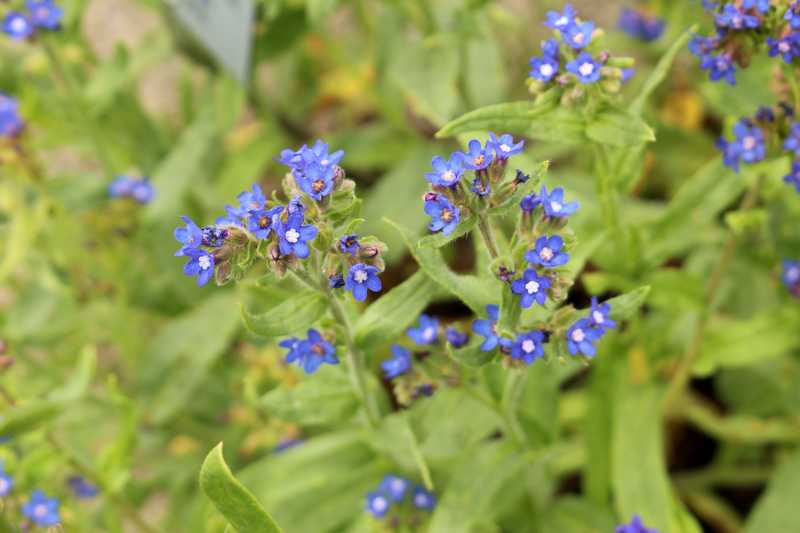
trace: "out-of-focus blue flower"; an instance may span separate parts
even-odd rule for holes
[[[391,380],[398,376],[406,373],[411,369],[412,361],[411,352],[405,348],[397,344],[393,344],[391,350],[393,354],[392,358],[382,362],[381,366],[384,372],[385,378]]]
[[[17,100],[6,94],[0,92],[0,137],[14,137],[20,134],[24,128],[24,122],[20,116],[19,113]]]
[[[555,11],[549,11],[546,15],[545,25],[555,30],[563,31],[575,22],[576,13],[571,4],[565,5],[562,13]]]
[[[596,82],[600,79],[601,73],[601,68],[599,63],[593,59],[591,55],[586,52],[581,52],[574,61],[569,62],[566,66],[567,71],[575,75],[580,83],[585,84],[591,84]]]
[[[412,498],[412,504],[418,509],[427,510],[429,511],[434,509],[436,505],[436,497],[432,492],[428,491],[421,485],[416,485],[413,491]]]
[[[445,336],[447,340],[453,348],[459,348],[467,344],[469,337],[467,333],[462,332],[457,329],[453,327],[447,327],[445,331]]]
[[[792,164],[791,172],[783,178],[785,182],[791,185],[794,185],[798,193],[800,193],[800,161],[795,160]]]
[[[528,308],[535,302],[540,305],[544,305],[547,298],[547,291],[551,286],[550,279],[544,276],[538,276],[536,270],[532,269],[527,269],[523,274],[522,278],[516,280],[511,284],[512,292],[521,296],[520,302],[521,308]]]
[[[22,513],[39,527],[47,527],[56,525],[60,520],[58,511],[59,505],[59,501],[54,498],[48,498],[41,490],[34,490],[30,498],[22,507]]]
[[[377,518],[383,518],[389,510],[391,505],[388,496],[381,491],[376,491],[367,493],[365,510]]]
[[[616,322],[610,318],[611,305],[607,303],[599,304],[596,297],[592,297],[589,319],[591,326],[596,328],[603,332],[616,327]]]
[[[488,319],[483,319],[475,320],[472,325],[472,331],[477,334],[485,338],[481,346],[481,351],[490,351],[495,349],[499,343],[500,338],[497,334],[496,328],[496,324],[499,317],[499,306],[490,303],[486,308]]]
[[[596,353],[596,349],[594,343],[602,337],[603,333],[602,331],[593,327],[591,322],[587,319],[580,319],[568,329],[566,336],[567,338],[567,346],[570,354],[575,355],[582,354],[589,357],[593,357]]]
[[[283,206],[277,206],[270,209],[255,209],[250,212],[248,218],[248,229],[257,239],[267,239],[272,234],[279,222],[278,218],[284,210]]]
[[[67,483],[70,487],[77,498],[84,499],[90,499],[96,497],[99,493],[99,488],[93,484],[88,482],[86,479],[81,476],[76,475],[68,478]]]
[[[787,63],[792,63],[794,59],[800,55],[800,34],[792,33],[776,39],[771,37],[767,37],[768,52],[769,56],[774,57],[780,55],[783,60]]]
[[[279,250],[282,255],[289,255],[293,253],[300,259],[307,258],[310,252],[307,242],[312,240],[317,236],[318,230],[314,225],[304,225],[304,215],[300,213],[289,214],[286,223],[277,218],[277,233],[279,237]]]
[[[627,7],[622,7],[618,21],[618,27],[627,34],[635,38],[648,42],[656,40],[662,35],[666,25],[664,20],[654,16],[648,16],[638,10]]]
[[[195,248],[188,248],[184,247],[182,254],[190,259],[184,266],[184,273],[188,276],[197,276],[197,286],[202,286],[208,283],[214,273],[215,263],[214,256],[210,253],[204,250]]]
[[[12,39],[19,40],[25,39],[31,36],[35,32],[35,27],[29,18],[25,15],[19,12],[13,11],[9,11],[5,16],[2,24],[3,32],[9,35]]]
[[[770,7],[770,0],[742,0],[742,7],[745,9],[754,9],[760,13],[764,14],[768,12]]]
[[[131,197],[141,204],[147,204],[151,202],[155,195],[155,189],[151,182],[145,178],[134,180],[131,191]]]
[[[354,297],[358,301],[363,301],[367,298],[368,291],[376,292],[380,292],[382,286],[381,281],[378,276],[379,270],[374,266],[358,263],[350,267],[348,274],[345,281],[345,286],[347,290],[351,291]]]
[[[414,342],[420,345],[426,345],[435,344],[438,340],[438,334],[439,322],[437,318],[422,313],[419,318],[419,322],[417,327],[408,329],[407,334]]]
[[[201,229],[186,215],[180,217],[186,225],[185,227],[179,227],[174,230],[174,238],[183,245],[175,254],[175,256],[184,256],[188,250],[197,248],[203,243],[203,235]]]
[[[543,344],[545,340],[544,332],[535,330],[524,333],[522,333],[510,344],[510,354],[513,359],[520,360],[527,364],[532,364],[535,360],[544,356],[544,351]]]
[[[627,82],[634,76],[636,72],[634,68],[624,68],[622,69],[621,70],[621,79],[622,83],[626,83]]]
[[[591,43],[592,37],[595,27],[594,23],[588,20],[587,22],[575,23],[562,30],[562,40],[571,47],[577,50],[583,49]]]
[[[520,202],[520,207],[524,212],[529,213],[533,211],[536,207],[542,204],[542,200],[536,193],[531,193],[531,194],[524,196]]]
[[[559,187],[553,189],[548,195],[546,188],[543,184],[540,192],[541,202],[547,216],[555,218],[565,217],[575,212],[579,206],[578,202],[564,202],[564,189]]]
[[[788,135],[784,141],[783,148],[788,151],[794,152],[795,156],[800,157],[800,122],[796,122],[791,125]],[[762,141],[761,145],[763,150],[763,139]],[[763,160],[763,155],[761,157]]]
[[[800,261],[796,260],[784,260],[782,266],[783,266],[782,279],[785,285],[793,295],[800,298]]]
[[[302,367],[307,374],[313,374],[323,363],[332,364],[339,364],[335,348],[331,343],[324,339],[320,333],[314,329],[309,329],[307,333],[307,339],[290,338],[280,342],[280,346],[288,349],[286,360],[287,364],[297,362],[298,366]]]
[[[27,0],[27,7],[30,13],[30,19],[35,27],[55,30],[60,28],[63,15],[63,10],[51,0]]]
[[[412,483],[406,479],[395,475],[386,475],[381,482],[378,489],[390,497],[391,500],[395,502],[402,502]]]
[[[12,491],[14,484],[14,479],[3,470],[2,465],[0,465],[0,498],[7,496]]]
[[[462,163],[462,159],[458,153],[453,153],[448,160],[438,156],[433,157],[432,162],[433,172],[426,173],[426,179],[435,186],[448,187],[455,187],[459,182],[463,174],[464,170]]]
[[[535,249],[527,252],[525,257],[528,262],[534,265],[539,265],[549,268],[553,268],[564,265],[568,262],[569,257],[567,253],[562,251],[563,245],[563,240],[558,234],[550,237],[546,236],[540,237],[535,244]]]
[[[462,160],[463,165],[470,170],[482,170],[488,167],[492,163],[494,155],[492,143],[488,141],[484,147],[479,140],[474,139],[469,141],[467,151],[458,153]]]
[[[616,533],[659,533],[658,530],[645,527],[641,519],[638,515],[634,515],[630,524],[624,524],[616,527]]]
[[[784,16],[785,20],[790,23],[791,28],[796,30],[800,29],[800,2],[795,1],[787,10]]]
[[[505,160],[521,152],[524,147],[524,140],[515,143],[511,134],[503,134],[498,137],[490,131],[489,135],[490,139],[489,143],[494,151],[496,160]]]
[[[443,195],[434,193],[428,193],[425,197],[425,202],[424,209],[426,214],[432,218],[428,226],[431,231],[436,232],[441,231],[446,236],[452,234],[455,230],[460,220],[460,210],[450,202],[448,198]]]
[[[716,48],[720,41],[718,37],[709,37],[700,35],[696,35],[688,42],[688,48],[692,54],[702,58],[711,53]]]
[[[730,3],[724,6],[722,12],[715,14],[715,22],[718,27],[736,30],[749,29],[753,29],[759,27],[760,21],[758,17],[748,14],[734,4]]]
[[[273,453],[281,453],[292,448],[302,444],[304,442],[303,439],[293,438],[282,438],[278,443],[273,449]]]
[[[735,140],[730,142],[721,137],[717,143],[718,148],[723,152],[723,160],[726,165],[738,172],[740,160],[750,164],[763,160],[766,152],[765,145],[765,137],[762,129],[753,123],[748,119],[741,119],[734,127]]]
[[[731,85],[736,85],[736,80],[735,75],[736,69],[731,55],[725,52],[716,55],[708,54],[701,57],[700,67],[705,70],[709,70],[709,76],[712,81],[718,81],[722,79],[726,80]]]

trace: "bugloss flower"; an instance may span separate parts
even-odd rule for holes
[[[202,245],[213,248],[218,248],[223,245],[229,234],[227,229],[214,226],[205,226],[201,228],[202,238]]]
[[[575,22],[576,13],[571,4],[565,5],[562,13],[555,11],[549,11],[546,15],[546,20],[545,25],[555,30],[563,31],[564,30]]]
[[[553,189],[549,195],[544,184],[540,190],[541,198],[541,202],[544,208],[545,214],[549,217],[558,218],[565,217],[575,212],[579,206],[578,202],[564,202],[564,189],[559,187]]]
[[[407,331],[407,335],[416,343],[422,345],[428,345],[436,343],[438,340],[438,335],[439,321],[434,317],[429,316],[425,314],[421,314],[419,318],[419,325],[415,328],[409,328]]]
[[[764,14],[768,12],[770,7],[770,0],[742,0],[742,7],[745,9],[754,9],[760,13]]]
[[[593,22],[587,21],[588,22],[574,23],[561,32],[563,41],[575,50],[580,50],[588,46],[591,42],[595,26]]]
[[[150,202],[155,195],[155,190],[153,186],[147,178],[136,178],[124,175],[117,175],[108,188],[108,193],[111,198],[122,198],[126,197],[131,198],[142,204],[146,204]]]
[[[718,148],[723,152],[723,163],[738,172],[740,160],[750,164],[763,160],[765,156],[765,139],[763,130],[748,119],[741,119],[734,127],[735,140],[731,142],[726,141],[724,138],[720,138],[717,143]]]
[[[432,162],[433,172],[426,173],[426,179],[435,186],[446,187],[455,187],[460,181],[464,171],[462,163],[462,159],[458,153],[453,153],[446,162],[442,157],[438,156],[433,157]]]
[[[354,257],[360,248],[360,244],[355,234],[349,234],[351,235],[346,235],[340,238],[338,248],[341,253],[348,254]]]
[[[574,61],[569,62],[566,66],[567,71],[575,75],[580,83],[585,84],[591,84],[597,82],[600,78],[601,74],[600,69],[601,67],[599,63],[593,59],[591,55],[585,52],[581,52]]]
[[[367,493],[365,510],[377,518],[380,518],[384,517],[390,508],[390,502],[388,496],[381,491],[377,491],[373,492]]]
[[[552,286],[549,278],[542,276],[538,276],[536,270],[532,269],[527,269],[524,273],[522,278],[514,281],[511,287],[513,292],[521,296],[520,302],[521,308],[528,308],[535,302],[540,305],[544,305],[547,298],[547,290]]]
[[[490,132],[489,135],[490,139],[489,143],[494,151],[496,160],[505,160],[521,152],[524,147],[524,140],[515,143],[513,137],[509,134],[503,134],[498,138],[494,133]]]
[[[460,220],[460,210],[451,203],[444,195],[433,193],[428,193],[425,197],[425,204],[424,209],[426,214],[432,218],[431,222],[428,224],[428,228],[434,232],[442,231],[443,234],[447,236],[454,232]]]
[[[50,0],[28,0],[27,7],[30,13],[30,18],[33,24],[37,27],[51,30],[55,30],[60,28],[63,13],[62,9]]]
[[[630,524],[625,524],[621,525],[616,528],[616,533],[659,533],[658,530],[645,527],[641,519],[638,515],[634,515]]]
[[[626,7],[622,7],[618,22],[618,27],[623,31],[629,35],[647,42],[653,41],[659,38],[662,34],[666,24],[664,20],[654,16],[648,16],[637,10]]]
[[[4,18],[2,26],[5,33],[9,35],[12,39],[19,40],[25,39],[29,37],[34,33],[35,29],[34,25],[28,17],[20,12],[9,11]]]
[[[603,332],[616,327],[616,322],[611,319],[610,316],[611,306],[607,303],[599,304],[596,297],[592,297],[591,304],[591,308],[589,317],[589,321],[592,327],[596,328]]]
[[[715,15],[715,22],[718,27],[730,29],[734,30],[751,29],[757,28],[760,24],[759,18],[749,14],[732,3],[724,6],[722,12]]]
[[[283,211],[283,206],[277,206],[270,209],[256,209],[251,211],[248,217],[248,229],[257,239],[267,239],[273,232],[275,228],[279,223],[278,218]]]
[[[798,193],[800,193],[800,161],[794,161],[791,169],[790,173],[783,177],[785,182],[791,185],[794,185]]]
[[[357,301],[365,301],[368,291],[376,292],[380,292],[382,286],[380,280],[377,275],[379,272],[378,268],[370,265],[366,265],[361,262],[350,267],[345,283],[346,289],[352,292],[354,297]]]
[[[558,74],[560,65],[558,59],[554,57],[546,55],[542,57],[532,57],[529,61],[531,69],[529,73],[529,76],[540,81],[547,82],[553,79]]]
[[[9,475],[2,469],[2,465],[0,463],[0,498],[7,496],[12,491],[14,484],[13,478]]]
[[[445,336],[448,342],[451,346],[455,348],[459,348],[467,344],[469,338],[468,334],[464,333],[453,327],[448,327],[445,331]]]
[[[603,335],[602,331],[593,327],[589,319],[580,319],[567,330],[567,346],[570,354],[575,355],[582,354],[586,356],[591,357],[596,354],[596,349],[594,345]]]
[[[345,282],[344,277],[341,273],[336,273],[329,276],[328,280],[328,284],[330,288],[335,289],[341,288],[345,286]]]
[[[796,30],[800,29],[800,4],[796,0],[785,13],[784,18],[790,24],[791,28]]]
[[[463,165],[468,169],[473,170],[482,170],[488,168],[493,160],[493,147],[489,141],[484,147],[479,140],[474,139],[469,141],[467,151],[458,153],[462,160]]]
[[[182,256],[187,255],[186,251],[198,248],[203,243],[203,235],[201,229],[186,215],[180,217],[186,224],[186,226],[177,228],[174,231],[174,238],[183,245],[175,254],[175,256]]]
[[[293,253],[300,259],[307,258],[310,252],[307,242],[312,240],[317,236],[318,230],[314,225],[304,225],[304,215],[300,213],[289,214],[286,223],[277,218],[277,233],[279,237],[279,250],[282,255],[289,255]]]
[[[411,484],[408,480],[395,475],[386,475],[381,482],[378,488],[378,490],[389,496],[390,499],[395,502],[401,502],[410,488]]]
[[[542,200],[536,193],[531,193],[531,194],[524,196],[520,202],[520,207],[524,212],[529,213],[533,211],[536,207],[542,204]]]
[[[552,268],[564,265],[568,262],[569,257],[567,253],[562,251],[563,245],[563,240],[560,236],[556,235],[551,237],[545,236],[540,237],[537,241],[534,250],[527,251],[525,258],[528,262],[534,265],[540,265],[547,268]]]
[[[290,364],[296,362],[308,374],[314,373],[323,363],[332,364],[338,364],[339,360],[336,356],[336,351],[334,346],[330,342],[326,341],[318,331],[314,329],[309,329],[307,333],[307,339],[290,338],[280,342],[280,346],[289,349],[286,358],[286,362]]]
[[[18,112],[18,102],[13,98],[3,93],[0,93],[0,137],[15,137],[24,129],[24,123]]]
[[[56,525],[60,520],[58,511],[59,505],[59,501],[54,498],[48,498],[41,490],[34,490],[30,499],[22,507],[22,513],[36,525],[40,527],[47,527]]]
[[[77,498],[82,499],[90,499],[98,495],[99,491],[98,487],[90,483],[82,477],[76,475],[68,478],[67,483],[70,487]]]
[[[188,276],[197,276],[197,285],[200,286],[206,285],[213,275],[215,264],[214,256],[207,251],[195,248],[186,248],[181,255],[187,256],[189,260],[184,267],[184,273]]]
[[[416,485],[413,491],[412,498],[412,504],[418,509],[431,511],[436,505],[436,497],[432,492],[428,491],[421,485]]]
[[[791,152],[794,152],[795,156],[800,157],[800,122],[796,122],[791,125],[789,133],[783,144],[784,149]],[[763,150],[763,140],[762,141],[762,152]],[[763,133],[761,138],[763,139]],[[763,154],[761,158],[763,159]]]
[[[544,333],[540,331],[530,331],[519,335],[510,345],[510,354],[513,359],[520,360],[527,364],[532,364],[535,360],[544,356],[544,351],[543,344],[545,341]]]
[[[783,268],[782,279],[785,285],[795,296],[800,297],[800,261],[783,260]]]
[[[476,176],[473,181],[470,187],[470,191],[474,193],[478,196],[482,198],[488,196],[491,192],[491,188],[490,184],[480,177]]]
[[[141,204],[148,204],[155,197],[155,190],[152,184],[148,179],[147,178],[134,180],[130,194],[132,198]]]
[[[301,189],[313,199],[319,202],[324,197],[330,195],[333,190],[334,184],[334,174],[332,166],[324,166],[315,162],[308,164],[300,175],[296,176],[296,180]]]
[[[497,335],[496,326],[499,316],[499,306],[490,303],[486,308],[488,319],[483,319],[475,320],[472,325],[472,331],[477,334],[485,338],[481,346],[481,350],[485,352],[490,351],[495,349],[499,343],[500,337]]]
[[[302,444],[303,444],[304,440],[295,438],[285,437],[280,440],[275,446],[272,451],[277,454],[278,454]]]
[[[384,372],[385,378],[390,380],[396,377],[406,373],[411,369],[412,361],[411,352],[405,348],[394,343],[391,348],[393,355],[393,357],[381,363],[381,366]]]
[[[712,81],[718,81],[722,79],[726,80],[731,85],[736,85],[735,71],[736,71],[731,54],[723,52],[716,56],[709,54],[702,56],[700,65],[702,69],[709,70],[709,76]]]
[[[780,55],[785,62],[792,63],[794,59],[800,55],[800,35],[793,33],[777,39],[770,37],[767,38],[768,52],[769,56],[774,57]]]

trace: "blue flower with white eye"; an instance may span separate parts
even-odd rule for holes
[[[540,81],[547,82],[551,81],[559,72],[559,62],[557,58],[546,55],[542,57],[532,57],[529,61],[530,67],[529,76]]]
[[[195,248],[185,248],[182,254],[190,259],[184,266],[184,274],[197,277],[197,285],[202,286],[208,283],[214,273],[215,263],[214,256],[207,251]]]
[[[688,42],[688,48],[692,54],[702,59],[716,49],[720,42],[719,38],[715,36],[711,37],[696,35]]]
[[[784,260],[782,264],[783,269],[782,276],[782,280],[785,285],[795,296],[800,297],[800,261]]]
[[[435,344],[438,340],[438,334],[439,322],[437,318],[422,313],[419,318],[419,323],[417,328],[409,328],[406,333],[414,342],[420,345],[428,345]]]
[[[568,329],[566,336],[568,350],[572,356],[581,354],[592,358],[596,353],[595,343],[602,337],[604,332],[594,327],[589,319],[580,319]]]
[[[0,92],[0,137],[15,137],[24,129],[24,122],[20,116],[19,113],[17,100],[5,94]]]
[[[130,196],[133,186],[133,181],[130,177],[123,175],[119,175],[108,185],[108,193],[110,197],[117,198]]]
[[[545,336],[543,332],[535,330],[518,335],[516,339],[510,344],[510,355],[513,359],[520,360],[527,364],[531,364],[537,359],[544,357],[544,350],[543,345],[545,341]]]
[[[630,524],[624,524],[616,527],[615,533],[660,533],[655,529],[647,528],[643,523],[639,515],[634,515]]]
[[[426,173],[426,179],[435,186],[446,187],[456,187],[460,181],[464,171],[461,158],[457,152],[450,156],[449,161],[439,156],[433,157],[432,162],[433,172]]]
[[[304,369],[305,373],[310,374],[314,373],[323,363],[332,364],[338,364],[339,360],[336,356],[336,351],[334,346],[330,342],[326,341],[318,331],[314,329],[309,329],[307,333],[307,339],[290,338],[279,343],[280,346],[289,349],[286,358],[286,362],[290,364],[295,362]]]
[[[283,206],[277,206],[270,209],[260,209],[252,210],[248,217],[248,229],[257,239],[267,239],[273,232],[278,223],[278,218],[284,210]]]
[[[787,10],[784,16],[784,20],[786,20],[790,25],[792,29],[796,30],[800,29],[800,2],[795,1]]]
[[[498,137],[490,131],[489,136],[489,144],[494,151],[495,157],[498,160],[506,160],[522,151],[524,147],[524,140],[515,143],[511,134],[503,134]]]
[[[450,202],[446,196],[434,193],[428,193],[425,197],[425,202],[424,209],[426,214],[432,218],[431,222],[427,225],[430,231],[435,232],[441,231],[446,237],[454,232],[460,220],[460,210]]]
[[[791,125],[789,133],[787,137],[784,142],[783,147],[786,151],[794,152],[795,156],[800,156],[800,122],[796,122]],[[763,154],[762,157],[763,160]]]
[[[596,297],[592,297],[591,304],[590,314],[588,319],[592,327],[596,328],[603,332],[616,327],[616,322],[610,318],[611,305],[607,303],[599,304]]]
[[[134,180],[131,190],[130,196],[139,203],[144,205],[151,202],[155,195],[155,190],[151,182],[145,178]]]
[[[346,289],[352,292],[354,297],[358,301],[363,301],[367,298],[368,291],[376,292],[380,292],[382,285],[378,275],[379,271],[377,267],[358,263],[350,267],[348,274],[345,280],[345,285]]]
[[[67,483],[70,487],[77,498],[82,499],[90,499],[96,497],[99,493],[98,487],[90,483],[83,477],[75,475],[68,478]]]
[[[447,327],[445,331],[445,337],[452,347],[456,349],[462,347],[468,343],[469,337],[467,333],[462,332],[457,329],[453,327]]]
[[[546,15],[546,20],[544,25],[555,30],[563,31],[567,28],[575,23],[576,12],[570,4],[565,5],[562,13],[555,11],[549,11]]]
[[[376,491],[367,493],[365,510],[377,518],[383,518],[390,509],[391,504],[387,495],[381,491]]]
[[[800,55],[800,36],[796,33],[792,33],[777,39],[770,37],[767,38],[768,52],[769,56],[774,57],[780,55],[783,60],[787,63],[792,63],[794,59]]]
[[[720,28],[725,28],[734,30],[753,29],[759,27],[760,21],[758,17],[748,14],[733,4],[726,4],[723,8],[722,12],[715,15],[715,23]]]
[[[60,28],[63,15],[63,10],[51,0],[27,0],[27,7],[30,13],[30,19],[34,26],[51,30],[55,30]]]
[[[722,79],[726,80],[731,86],[736,84],[735,72],[736,70],[732,57],[727,51],[715,56],[710,54],[702,56],[700,66],[704,70],[709,70],[709,78],[713,81],[718,81]]]
[[[795,160],[792,165],[790,173],[786,175],[783,179],[787,184],[794,185],[798,193],[800,193],[800,161]]]
[[[395,475],[386,475],[381,482],[378,488],[378,490],[389,496],[392,501],[397,502],[402,502],[411,485],[410,481]]]
[[[546,216],[556,218],[565,217],[575,212],[579,206],[578,202],[564,202],[564,189],[559,187],[553,189],[551,193],[548,194],[546,187],[542,185],[540,193],[541,200]]]
[[[14,482],[13,478],[9,475],[0,467],[0,498],[7,496],[10,494],[14,486]]]
[[[481,351],[487,352],[495,349],[500,342],[500,338],[497,333],[496,328],[496,324],[499,318],[499,306],[490,303],[486,308],[488,319],[483,319],[475,320],[472,325],[472,332],[485,338],[481,346]]]
[[[392,358],[382,362],[381,366],[384,372],[385,378],[390,380],[396,377],[406,373],[411,369],[412,363],[412,359],[411,352],[405,348],[397,344],[393,344],[391,349],[393,356]]]
[[[354,256],[358,253],[360,246],[357,235],[353,234],[349,234],[351,235],[346,235],[340,238],[338,248],[341,253],[345,254],[349,254],[350,256]]]
[[[339,150],[333,153],[329,153],[329,145],[321,140],[317,140],[312,148],[303,147],[300,151],[301,155],[307,164],[313,162],[325,167],[336,165],[340,162],[344,155],[344,150]]]
[[[601,76],[601,67],[599,63],[593,59],[589,53],[585,52],[581,52],[576,59],[568,63],[566,66],[567,71],[575,75],[580,83],[585,84],[591,84],[597,82]]]
[[[522,278],[513,281],[511,286],[512,292],[521,296],[520,304],[522,308],[528,308],[535,302],[541,305],[545,304],[547,297],[547,292],[551,285],[550,279],[544,276],[538,276],[536,270],[532,269],[527,269],[523,274]]]
[[[28,38],[34,33],[35,27],[29,18],[25,15],[19,12],[14,11],[10,11],[4,17],[2,25],[3,32],[9,35],[12,39],[21,40]]]
[[[296,180],[301,189],[313,199],[319,202],[324,197],[330,195],[333,190],[334,184],[334,172],[332,166],[323,166],[315,162],[307,165],[299,176],[296,176]]]
[[[764,14],[768,12],[770,7],[770,0],[742,0],[742,7],[745,9],[754,9],[760,13]]]
[[[434,509],[436,505],[436,496],[431,492],[427,490],[421,485],[416,485],[412,494],[412,504],[418,509],[430,511]]]
[[[567,263],[569,259],[568,253],[562,251],[564,243],[562,237],[555,235],[550,237],[546,236],[540,237],[535,244],[535,248],[526,253],[525,258],[528,262],[534,265],[540,265],[547,268],[553,268],[561,266]]]
[[[36,525],[40,527],[48,527],[53,526],[59,523],[60,519],[58,511],[59,505],[59,501],[54,498],[48,498],[41,490],[34,490],[30,498],[22,507],[22,513]]]
[[[579,50],[583,49],[591,43],[592,37],[595,27],[594,23],[590,21],[572,24],[562,31],[561,35],[564,42],[574,49]]]
[[[723,160],[725,165],[730,167],[736,171],[739,169],[739,160],[743,161],[747,163],[754,163],[763,160],[766,152],[765,143],[765,137],[762,129],[753,123],[748,119],[741,119],[734,127],[735,140],[731,142],[726,141],[724,138],[720,138],[717,143],[718,148],[723,152]]]
[[[494,156],[491,144],[488,141],[484,147],[479,140],[474,139],[469,141],[466,152],[456,152],[461,158],[464,166],[468,169],[473,170],[482,170],[488,168],[492,162]]]
[[[318,233],[318,229],[314,225],[304,225],[304,215],[298,212],[289,215],[286,222],[276,218],[276,230],[279,237],[279,250],[282,255],[289,255],[293,253],[300,259],[308,257],[310,250],[307,243],[315,238]]]
[[[174,230],[174,238],[183,245],[174,255],[177,256],[184,256],[188,250],[196,249],[203,244],[203,235],[201,229],[186,215],[180,217],[186,225],[185,227],[179,227]]]
[[[666,24],[664,20],[657,17],[646,15],[637,10],[626,7],[622,7],[618,21],[617,27],[632,37],[648,42],[658,39],[662,34]]]

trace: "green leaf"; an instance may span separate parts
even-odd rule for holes
[[[797,504],[797,496],[800,492],[800,452],[795,452],[788,460],[779,466],[771,477],[765,492],[757,502],[746,524],[744,533],[787,533],[793,531],[800,531],[800,508]]]
[[[314,291],[307,291],[291,297],[262,314],[253,314],[242,305],[241,312],[246,327],[255,334],[265,337],[276,337],[302,332],[323,316],[328,308],[327,300],[321,293]]]
[[[65,404],[47,400],[28,403],[10,408],[4,414],[0,415],[0,434],[4,437],[14,437],[34,430],[44,425],[60,414]]]
[[[97,365],[97,356],[95,346],[87,346],[82,350],[81,355],[78,361],[78,367],[71,378],[62,386],[54,390],[49,397],[53,400],[62,402],[76,400],[83,396],[91,383],[91,381],[95,374]]]
[[[326,367],[315,373],[312,379],[304,379],[294,387],[280,386],[267,393],[262,399],[261,404],[272,416],[302,425],[318,425],[343,423],[352,418],[359,408],[359,400],[354,394],[346,373],[340,369]]]
[[[436,289],[436,284],[424,271],[419,270],[409,278],[386,293],[368,307],[359,317],[354,326],[355,340],[358,345],[366,347],[373,346],[382,342],[388,342],[403,333],[405,329],[413,323],[428,304]]]
[[[608,533],[614,531],[615,521],[611,512],[607,509],[591,502],[574,496],[568,496],[557,499],[543,516],[538,530],[544,532],[597,533]]]
[[[437,138],[452,137],[459,134],[483,131],[501,131],[510,133],[525,134],[534,120],[547,114],[556,108],[555,102],[549,101],[540,102],[528,101],[518,101],[487,106],[467,113],[448,123],[435,134]]]
[[[586,127],[586,135],[592,140],[599,143],[608,145],[631,148],[647,142],[655,141],[655,135],[652,129],[637,116],[624,110],[613,108],[606,108],[599,112]]]
[[[434,248],[439,248],[465,235],[473,230],[477,222],[477,217],[473,216],[469,216],[461,220],[455,230],[449,235],[439,232],[423,237],[418,241],[417,246],[421,248],[429,247]]]
[[[262,507],[254,495],[233,476],[223,457],[223,444],[219,443],[207,456],[202,466],[200,474],[200,485],[205,494],[213,503],[218,510],[239,533],[281,533],[281,529],[268,513]]]
[[[480,348],[483,342],[483,338],[472,338],[467,346],[454,350],[450,344],[447,345],[448,354],[453,359],[467,366],[474,367],[480,367],[490,362],[494,359],[494,351],[483,352]]]
[[[331,13],[336,7],[339,1],[340,0],[308,0],[306,4],[307,15],[310,23],[315,26],[319,26],[323,24]]]
[[[644,304],[650,291],[650,286],[643,286],[634,290],[610,299],[606,302],[611,306],[610,316],[615,320],[626,320],[632,318]]]

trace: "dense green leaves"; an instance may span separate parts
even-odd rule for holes
[[[598,143],[614,146],[631,148],[646,142],[655,141],[655,135],[653,131],[647,124],[634,114],[615,108],[608,108],[602,110],[590,120],[586,127],[586,134],[589,139]]]
[[[798,508],[796,495],[800,492],[800,453],[795,452],[779,465],[769,482],[768,488],[758,501],[744,529],[745,533],[781,533],[800,530],[800,508]]]
[[[293,387],[281,387],[272,390],[262,398],[261,404],[269,414],[285,420],[305,425],[312,425],[346,423],[358,410],[359,402],[353,391],[346,374],[342,369],[325,367]]]
[[[248,329],[259,336],[270,337],[284,336],[294,333],[301,333],[324,315],[328,308],[326,298],[322,293],[315,291],[306,291],[287,298],[282,302],[263,313],[255,314],[248,311],[246,307],[242,307],[241,313],[245,324]]]
[[[64,404],[59,402],[51,401],[40,401],[14,407],[5,411],[0,417],[0,435],[7,437],[12,437],[38,429],[58,415],[64,409]]]
[[[239,533],[282,533],[281,529],[268,513],[262,508],[255,496],[244,487],[232,474],[223,457],[223,445],[221,443],[207,455],[200,472],[200,484],[207,497],[211,500],[219,511]]]

